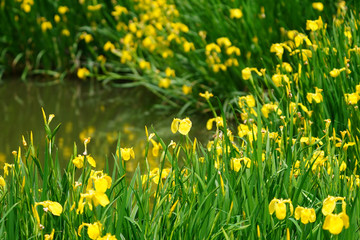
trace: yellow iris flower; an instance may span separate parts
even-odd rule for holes
[[[55,229],[52,229],[52,232],[49,234],[45,234],[44,236],[44,240],[53,240],[54,236]]]
[[[332,234],[336,235],[340,233],[345,226],[346,230],[349,226],[349,218],[347,214],[343,212],[339,213],[341,214],[332,214],[332,213],[326,216],[323,226],[323,230],[327,230]]]
[[[101,9],[102,8],[102,4],[98,4],[94,5],[88,5],[87,8],[89,11],[97,11]]]
[[[189,132],[192,126],[192,123],[190,119],[188,118],[182,119],[175,118],[172,123],[171,126],[171,130],[174,134],[178,131],[183,135],[187,135]]]
[[[32,209],[34,217],[39,225],[40,223],[40,218],[38,213],[36,207],[40,205],[43,206],[43,209],[45,212],[50,211],[53,215],[58,216],[60,216],[63,210],[62,205],[57,202],[55,202],[47,200],[48,201],[39,202],[35,202],[35,206],[32,206]]]
[[[213,95],[213,94],[208,92],[207,90],[205,93],[199,93],[199,97],[200,96],[206,99],[207,100],[208,100],[215,95]]]
[[[92,224],[90,223],[83,223],[79,226],[78,231],[78,235],[81,236],[81,231],[84,226],[87,226],[88,228],[87,232],[90,239],[98,239],[100,237],[102,228],[102,224],[100,222],[96,222]]]
[[[358,93],[357,92],[353,92],[355,93],[345,94],[345,100],[348,105],[356,105],[360,99],[360,97]]]
[[[268,118],[269,117],[269,113],[273,111],[277,113],[279,115],[283,114],[282,113],[282,112],[279,108],[277,104],[267,103],[269,104],[264,104],[262,108],[261,107],[261,111],[265,118]]]
[[[52,22],[46,21],[45,21],[41,23],[41,28],[43,32],[47,32],[45,31],[52,29],[53,27],[51,23]]]
[[[191,93],[192,91],[192,87],[191,86],[183,85],[182,88],[182,93],[183,91],[184,95],[187,95]]]
[[[297,109],[297,107],[300,107],[304,112],[310,116],[311,116],[311,114],[312,112],[308,110],[306,106],[301,103],[297,103],[297,104],[294,102],[290,102],[289,109],[290,113],[292,114],[296,113]]]
[[[166,88],[165,89],[170,87],[171,83],[171,80],[168,78],[161,78],[159,81],[158,86],[162,88]]]
[[[212,118],[208,120],[206,126],[207,130],[211,130],[214,122],[215,122],[217,127],[223,127],[224,125],[223,118],[221,117],[215,117],[217,118]]]
[[[312,208],[306,208],[299,206],[295,208],[295,219],[297,220],[301,219],[301,222],[304,224],[306,224],[310,222],[312,223],[316,221],[316,214],[314,209]]]
[[[276,217],[280,220],[281,220],[285,219],[286,215],[286,204],[284,203],[288,203],[289,205],[291,216],[293,213],[293,207],[292,203],[290,199],[284,199],[286,200],[274,198],[270,203],[269,206],[269,213],[272,215],[275,211]]]
[[[322,213],[326,216],[330,214],[335,210],[337,200],[338,201],[342,201],[343,210],[345,210],[346,206],[345,199],[344,197],[338,197],[328,196],[323,202]]]
[[[82,79],[86,79],[86,77],[90,75],[90,71],[86,68],[79,68],[77,72],[77,74],[78,78]]]
[[[244,157],[240,158],[232,158],[231,161],[231,167],[234,171],[239,172],[242,166],[241,163],[242,161],[246,167],[246,168],[250,168],[251,166],[251,159],[247,157]]]
[[[319,2],[314,2],[313,1],[312,6],[315,10],[322,11],[323,11],[324,7],[323,3]]]
[[[308,49],[296,49],[290,53],[290,56],[296,55],[296,54],[300,57],[301,57],[304,62],[307,62],[309,58],[312,58],[312,51]],[[295,36],[295,43],[300,45],[304,39],[305,41],[311,43],[309,39],[308,41],[308,38],[301,38],[299,37],[300,33],[296,38]]]
[[[79,37],[80,40],[83,40],[87,43],[91,42],[92,40],[93,42],[93,37],[92,35],[85,32],[83,32]],[[89,71],[85,68],[81,68],[78,70],[82,69],[84,72],[88,72]],[[79,72],[78,75],[79,77]]]
[[[150,140],[153,146],[152,150],[152,154],[155,158],[156,157],[159,155],[160,148],[161,150],[162,148],[161,144],[156,142],[155,140],[151,139]]]
[[[97,171],[91,170],[90,177],[88,181],[87,190],[91,190],[94,186],[96,190],[100,192],[104,192],[111,187],[112,181],[111,177],[106,174],[103,173],[103,171]]]
[[[248,107],[253,108],[251,107],[255,107],[256,101],[255,103],[255,99],[253,95],[249,95],[240,97],[239,96],[238,103],[241,109],[242,108],[244,107],[244,103],[246,103]]]
[[[127,8],[118,5],[114,7],[114,11],[111,12],[111,16],[112,15],[116,17],[122,15],[123,13],[125,14],[129,13],[128,12]]]
[[[80,199],[78,205],[77,214],[82,214],[84,209],[85,204],[87,204],[90,210],[92,210],[94,205],[95,207],[99,205],[99,204],[104,207],[110,203],[110,202],[107,196],[104,192],[91,189],[92,190],[87,191],[87,193],[83,194],[81,194]],[[84,200],[85,198],[86,202],[84,204]],[[103,188],[99,189],[102,190]]]
[[[93,209],[93,203],[95,207],[99,205],[99,204],[104,207],[110,203],[109,199],[105,193],[107,189],[111,188],[112,179],[101,171],[91,171],[86,193],[81,195],[78,205],[77,213],[81,213],[82,215],[85,204],[89,204],[88,205],[91,211]],[[84,204],[84,200],[85,198],[86,202]],[[95,190],[91,188],[93,188],[94,186]]]
[[[59,6],[58,8],[58,12],[62,15],[68,12],[69,10],[70,9],[66,6]]]
[[[162,170],[161,175],[160,173],[160,169],[158,168],[154,168],[154,169],[150,171],[150,178],[155,184],[159,184],[160,180],[165,179],[167,178],[171,171],[171,169],[170,168],[166,168]]]
[[[323,97],[321,93],[323,90],[316,87],[315,88],[315,93],[307,93],[307,96],[306,97],[310,104],[311,103],[314,101],[314,102],[319,103],[323,101]]]
[[[284,48],[285,49],[289,52],[291,53],[292,51],[290,47],[284,43],[274,43],[270,48],[270,52],[271,52],[275,53],[280,60],[281,60],[284,52]]]
[[[339,76],[341,72],[345,71],[346,70],[345,66],[344,68],[338,69],[334,68],[331,72],[330,70],[330,73],[329,73],[331,77],[335,78]]]
[[[261,72],[256,69],[258,68],[252,68],[246,67],[248,68],[244,68],[242,71],[242,77],[245,81],[246,80],[250,79],[251,75],[251,72],[254,71],[259,75],[257,76],[262,76],[262,73]]]
[[[316,31],[322,28],[323,28],[323,22],[320,16],[319,17],[317,20],[307,20],[306,25],[306,30]]]
[[[272,76],[272,80],[277,87],[283,86],[283,82],[287,84],[288,86],[290,83],[289,79],[286,75],[280,74],[275,74]]]
[[[130,148],[120,148],[121,156],[121,158],[125,161],[131,160],[129,159],[131,158],[135,159],[135,154],[133,149],[132,147]]]
[[[140,60],[139,63],[139,67],[142,69],[151,69],[151,65],[150,62],[144,60]]]
[[[58,216],[62,213],[63,209],[60,203],[47,200],[47,201],[40,202],[36,202],[35,204],[35,208],[40,205],[43,206],[45,212],[46,211],[50,211],[53,215]]]
[[[12,169],[14,166],[14,164],[11,164],[5,163],[3,168],[4,172],[4,177],[6,177],[9,173],[9,169]]]
[[[115,45],[109,41],[107,41],[104,46],[104,48],[103,46],[104,51],[111,51],[115,49]]]
[[[324,230],[328,230],[332,234],[339,234],[345,226],[346,230],[349,226],[349,218],[347,214],[346,213],[346,205],[345,198],[343,197],[338,197],[328,196],[323,202],[322,212],[326,217],[324,222],[323,227]],[[342,201],[342,212],[338,214],[333,213],[336,207],[336,202],[338,201]]]
[[[233,18],[238,19],[239,19],[243,17],[243,14],[241,10],[239,9],[231,9],[229,10],[230,12],[230,18],[235,19]]]
[[[218,46],[222,47],[222,46],[226,47],[230,47],[231,45],[231,41],[226,37],[221,37],[216,40]]]
[[[84,165],[84,161],[85,157],[82,155],[78,155],[78,157],[74,158],[72,161],[74,165],[78,168],[82,168]],[[96,162],[93,157],[92,158],[89,154],[87,157],[86,155],[86,159],[89,164],[93,167],[96,167]]]
[[[226,49],[226,54],[229,55],[236,54],[234,55],[240,56],[241,54],[241,52],[239,48],[235,46],[231,46]]]

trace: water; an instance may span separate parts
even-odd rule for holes
[[[121,134],[121,147],[134,147],[136,159],[127,162],[127,170],[131,172],[136,168],[137,164],[144,162],[144,147],[146,143],[145,124],[152,133],[152,126],[166,142],[179,140],[179,134],[173,135],[170,130],[171,121],[177,114],[170,114],[153,107],[153,104],[158,102],[158,98],[142,88],[132,89],[105,89],[99,86],[92,87],[88,84],[69,81],[66,84],[42,87],[35,84],[25,84],[21,82],[12,80],[0,86],[0,168],[6,162],[12,162],[13,160],[11,152],[18,149],[22,144],[22,134],[28,139],[32,130],[35,145],[39,147],[39,155],[42,160],[44,150],[45,132],[41,107],[43,107],[47,115],[56,114],[50,125],[52,129],[61,123],[55,142],[58,149],[61,162],[64,167],[73,155],[73,147],[75,142],[79,153],[83,152],[83,139],[91,136],[91,141],[88,147],[88,151],[98,163],[98,169],[104,167],[105,157],[109,158],[111,164],[116,148],[116,142]],[[204,116],[190,116],[193,123],[193,127],[190,133],[191,138],[196,137],[201,140],[209,138],[209,133],[204,131],[206,120]],[[152,169],[158,166],[158,157],[152,156],[150,148],[149,160]]]

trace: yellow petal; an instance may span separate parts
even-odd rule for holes
[[[301,218],[301,212],[302,212],[304,208],[299,206],[297,208],[296,206],[295,213],[295,219],[298,220]]]
[[[135,154],[133,148],[130,149],[130,154],[131,158],[135,159]]]
[[[312,6],[315,10],[322,11],[323,11],[324,6],[323,3],[319,2],[314,2],[313,1]]]
[[[79,155],[79,156],[73,159],[72,161],[74,165],[78,168],[82,168],[83,167],[84,157]]]
[[[328,230],[329,230],[330,233],[333,234],[337,235],[338,234],[342,231],[344,225],[343,221],[340,216],[332,214],[328,214],[330,215],[327,215],[324,222],[323,229]]]
[[[97,202],[98,203],[102,206],[104,207],[105,206],[109,204],[110,202],[106,194],[104,193],[96,193],[95,196],[96,201],[94,202],[96,206]]]
[[[52,229],[52,230],[51,234],[45,234],[44,236],[44,240],[53,240],[54,236],[55,229]]]
[[[327,216],[329,214],[330,214],[334,211],[336,204],[335,198],[331,196],[330,196],[324,200],[322,210],[322,214],[323,212],[324,216]]]
[[[80,198],[78,205],[78,207],[76,211],[77,214],[83,214],[84,209],[84,205],[83,198]]]
[[[343,212],[339,214],[339,215],[343,221],[344,227],[347,229],[349,226],[349,218],[347,214]]]
[[[91,212],[93,209],[93,205],[89,202],[87,202],[88,206]]]
[[[270,202],[269,207],[269,213],[272,215],[275,211],[275,206],[278,201],[279,200],[275,198]]]
[[[230,18],[234,18],[238,19],[242,17],[243,15],[242,11],[239,9],[230,9]]]
[[[301,214],[301,221],[304,225],[305,224],[309,223],[311,215],[311,210],[309,209],[304,209]]]
[[[316,221],[316,214],[314,209],[312,208],[310,209],[311,213],[310,218],[310,222],[312,222],[312,223]]]
[[[96,167],[96,163],[94,159],[94,158],[89,155],[89,156],[86,157],[86,158],[88,162],[92,167]]]
[[[174,119],[172,122],[171,126],[171,130],[174,134],[178,131],[180,120],[181,119],[175,118]]]
[[[57,202],[50,202],[49,207],[50,212],[54,215],[56,216],[60,216],[60,215],[62,212],[63,208],[62,208],[61,204],[60,204]]]
[[[101,179],[96,179],[94,183],[95,183],[95,188],[97,193],[98,192],[105,193],[108,187],[108,181],[104,178],[99,178]]]
[[[251,71],[250,68],[246,67],[248,68],[243,69],[242,72],[242,77],[245,81],[246,80],[250,79],[251,75]]]
[[[313,94],[311,93],[307,93],[307,96],[306,97],[310,104],[311,102],[312,104],[312,101],[313,97],[312,99]]]
[[[84,223],[83,223],[79,226],[78,231],[78,235],[81,236],[81,231],[83,227],[88,225],[90,224]]]
[[[127,161],[130,159],[131,155],[131,149],[129,148],[122,148],[120,149],[121,151],[121,156],[122,160]]]
[[[247,168],[250,168],[251,166],[251,159],[247,157],[244,157],[239,160],[242,160]]]
[[[237,172],[239,172],[239,171],[241,168],[241,162],[239,158],[232,158],[232,162],[231,160],[233,170]]]
[[[313,100],[314,99],[316,103],[319,103],[323,101],[323,97],[322,97],[321,93],[317,93],[313,96]]]
[[[207,100],[209,100],[212,96],[213,98],[213,94],[208,92],[207,90],[205,93],[199,93],[199,95]]]
[[[92,239],[98,239],[96,238],[100,237],[101,229],[101,225],[100,223],[96,223],[94,224],[90,224],[88,227],[88,232],[87,230],[88,236]]]
[[[188,118],[184,118],[186,119],[181,120],[181,122],[180,122],[178,131],[183,135],[187,135],[190,130],[192,126],[192,123],[190,119]]]
[[[290,215],[292,215],[294,210],[293,207],[291,200],[288,200],[289,205],[290,209]]]
[[[153,140],[151,138],[153,145],[152,153],[154,157],[157,157],[159,155],[160,145],[161,144],[158,144]]]
[[[207,130],[211,130],[212,128],[213,123],[215,120],[215,118],[212,118],[208,120],[206,126]]]
[[[1,187],[5,187],[6,184],[4,179],[1,175],[0,178],[0,185]]]
[[[32,208],[33,214],[38,224],[40,224],[40,219],[38,213],[36,209],[36,204],[35,206],[31,206]]]
[[[107,187],[110,188],[112,183],[112,178],[110,176],[106,176],[104,177],[108,183]]]
[[[152,179],[155,184],[158,184],[160,179],[159,175],[155,175]]]
[[[275,205],[275,209],[276,217],[280,220],[281,220],[285,219],[286,215],[286,206],[284,202],[280,202]]]
[[[248,107],[253,108],[251,107],[255,107],[256,104],[254,96],[250,95],[249,95],[247,96],[246,97],[246,102],[248,106]]]
[[[334,78],[338,76],[339,76],[340,72],[340,70],[339,69],[335,69],[335,68],[331,71],[330,72],[330,76]]]

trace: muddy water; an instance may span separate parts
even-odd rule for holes
[[[39,86],[39,84],[25,84],[19,81],[12,80],[0,85],[0,168],[4,162],[12,162],[13,160],[11,152],[22,145],[22,135],[28,140],[32,130],[35,145],[39,147],[39,154],[42,159],[45,137],[45,132],[41,107],[43,107],[47,115],[56,114],[51,123],[53,128],[61,122],[61,126],[56,138],[56,144],[61,162],[64,167],[73,155],[74,143],[78,146],[79,152],[83,151],[83,139],[91,136],[91,142],[88,146],[88,151],[98,163],[98,169],[103,168],[106,156],[111,164],[116,147],[116,142],[121,134],[121,147],[134,147],[136,159],[127,163],[127,171],[133,171],[138,164],[144,161],[144,148],[146,141],[144,126],[148,126],[150,133],[153,129],[167,142],[179,140],[179,136],[171,133],[170,128],[173,117],[181,117],[167,111],[161,111],[159,107],[152,106],[159,101],[157,97],[151,94],[145,89],[140,88],[134,89],[105,89],[100,86],[92,86],[70,81],[63,85],[45,86]],[[190,116],[193,123],[193,127],[190,133],[190,138],[206,139],[210,134],[204,131],[206,119],[202,116]],[[152,156],[150,148],[149,160],[152,168],[158,164],[158,157]]]

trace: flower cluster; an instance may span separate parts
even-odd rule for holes
[[[328,231],[332,234],[336,235],[340,233],[344,227],[347,228],[349,227],[349,218],[346,212],[346,203],[344,197],[338,197],[328,196],[323,202],[322,212],[325,217],[323,225],[323,229]],[[289,204],[290,216],[293,214],[293,207],[292,203],[290,199],[286,199],[286,200],[274,198],[269,205],[269,213],[272,215],[275,211],[276,217],[280,220],[284,220],[287,215],[286,206],[285,202]],[[316,220],[316,213],[314,208],[308,208],[297,206],[295,210],[295,219],[299,220],[300,219],[303,224],[314,223]],[[336,202],[341,200],[342,204],[342,211],[338,214],[333,213],[336,207]]]

